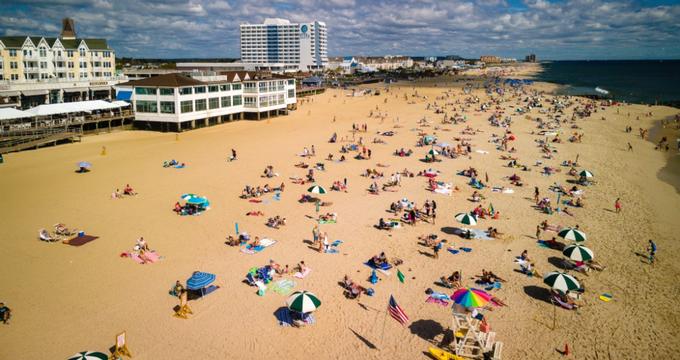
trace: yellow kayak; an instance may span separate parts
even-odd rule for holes
[[[454,354],[435,347],[429,347],[429,352],[435,359],[440,360],[463,360],[465,359],[461,357]]]

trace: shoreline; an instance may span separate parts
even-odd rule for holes
[[[680,124],[674,124],[678,128],[673,129],[664,125],[664,121],[674,121],[674,116],[670,116],[665,119],[657,120],[650,130],[648,140],[655,147],[663,136],[667,137],[670,148],[669,152],[658,150],[663,153],[666,160],[666,165],[658,171],[657,176],[659,179],[673,186],[679,194],[680,192],[680,149],[678,149],[680,138]]]

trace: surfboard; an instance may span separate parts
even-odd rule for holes
[[[463,360],[465,359],[461,357],[454,354],[435,347],[429,347],[429,352],[435,359],[440,360]]]

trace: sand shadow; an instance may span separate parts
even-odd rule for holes
[[[435,342],[434,338],[440,334],[442,334],[445,330],[442,325],[435,321],[430,319],[422,319],[414,322],[408,327],[411,333],[429,342],[434,344]]]
[[[210,294],[220,288],[220,287],[215,285],[211,285],[203,289],[203,291],[199,290],[187,290],[187,299],[188,301],[193,300],[197,300],[202,298]]]
[[[430,258],[434,258],[434,255],[428,252],[425,252],[421,250],[418,250],[418,252],[422,255],[426,256]]]
[[[552,256],[547,259],[550,264],[558,268],[567,270],[567,267],[564,259],[559,257]]]
[[[313,245],[313,241],[308,239],[304,239],[303,242],[305,244],[309,245]]]
[[[603,208],[603,210],[613,213],[615,213],[615,211],[611,209],[607,208]]]
[[[537,300],[543,301],[547,303],[552,304],[550,300],[550,291],[546,288],[533,285],[523,287],[524,292],[529,296]]]
[[[370,341],[361,335],[359,334],[351,328],[348,329],[362,342],[370,349],[377,349],[377,347]]]
[[[457,227],[453,227],[447,226],[442,228],[439,230],[448,235],[455,235],[463,237],[464,233],[463,229]]]

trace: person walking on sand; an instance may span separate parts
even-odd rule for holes
[[[434,251],[433,257],[436,259],[438,259],[439,255],[439,251],[440,251],[443,245],[442,246],[442,241],[438,241],[433,247],[433,253]]]
[[[541,230],[541,225],[539,225],[541,224],[537,225],[536,230],[536,239],[539,240],[540,240]]]
[[[232,154],[229,160],[230,161],[235,161],[237,158],[236,150],[232,148],[231,151]]]
[[[619,197],[615,201],[615,211],[616,213],[620,213],[621,211],[622,205]]]
[[[650,264],[653,264],[655,260],[655,256],[657,249],[657,247],[653,240],[650,239],[648,243],[648,249],[647,249],[649,253],[648,258]]]
[[[536,186],[534,190],[534,199],[535,203],[538,203],[539,201],[539,197],[540,193],[539,192],[539,188]]]
[[[630,143],[629,141],[628,144],[628,151],[631,151],[632,153],[633,149],[633,148],[631,144]]]

